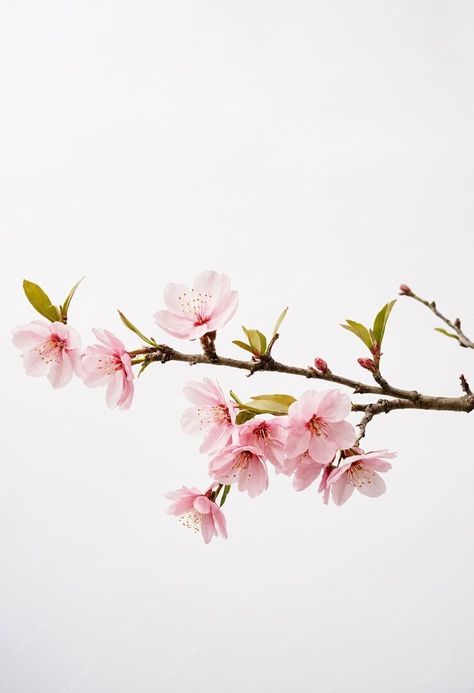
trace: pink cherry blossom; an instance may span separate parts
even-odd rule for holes
[[[291,459],[286,459],[284,465],[283,470],[285,474],[289,475],[293,474],[293,485],[296,491],[300,491],[304,490],[318,478],[322,470],[326,469],[325,465],[318,462],[311,458],[307,451]]]
[[[174,502],[168,509],[169,513],[179,517],[182,524],[187,527],[192,529],[196,532],[201,531],[205,543],[209,543],[213,537],[219,535],[226,540],[227,536],[226,523],[225,517],[222,511],[214,501],[210,500],[208,495],[212,487],[204,495],[196,488],[188,488],[183,486],[182,488],[163,495]]]
[[[345,463],[333,469],[327,478],[326,487],[330,490],[334,503],[339,506],[346,502],[351,496],[355,488],[364,495],[374,497],[382,495],[386,489],[385,482],[377,472],[385,472],[391,469],[391,464],[385,460],[396,457],[396,453],[392,453],[385,450],[380,450],[366,453],[360,450],[360,454],[354,455],[347,458]],[[328,493],[325,500],[326,504],[328,500]]]
[[[356,435],[354,427],[349,423],[343,420],[351,411],[351,403],[349,397],[336,390],[318,392],[311,390],[304,393],[297,401],[290,405],[288,413],[288,436],[286,446],[287,457],[291,459],[308,451],[312,459],[322,464],[331,462],[337,450],[348,448],[355,443]]]
[[[264,461],[258,449],[252,446],[230,445],[219,452],[209,461],[209,474],[217,481],[224,484],[237,483],[239,491],[247,491],[249,496],[253,498],[259,495],[268,488],[268,472]]]
[[[48,322],[37,320],[13,329],[13,344],[21,350],[26,374],[33,376],[47,376],[53,388],[60,388],[69,383],[74,373],[79,374],[81,355],[81,346],[79,334],[71,327],[60,322]]]
[[[122,341],[106,330],[98,329],[93,329],[93,333],[101,343],[87,347],[81,366],[83,382],[86,386],[93,387],[106,386],[106,400],[109,407],[113,408],[130,409],[134,393],[133,374],[131,364],[131,359]]]
[[[239,444],[243,446],[248,445],[257,449],[261,457],[275,466],[278,471],[282,471],[285,460],[285,444],[287,435],[286,426],[286,417],[276,417],[272,419],[254,419],[238,426]]]
[[[229,277],[214,271],[205,271],[196,278],[192,290],[181,284],[169,283],[164,290],[164,299],[167,309],[159,310],[154,317],[160,327],[174,337],[185,339],[195,339],[223,327],[233,316],[238,306],[238,293],[231,290]]]
[[[183,391],[187,399],[196,406],[187,409],[182,416],[181,423],[183,430],[190,435],[197,435],[202,432],[206,433],[200,449],[201,453],[208,453],[216,450],[226,445],[230,442],[234,428],[235,415],[234,408],[231,403],[227,401],[218,383],[208,378],[204,378],[202,382],[192,381],[188,382]]]

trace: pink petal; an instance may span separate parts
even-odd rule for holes
[[[321,393],[323,396],[317,409],[318,415],[330,422],[340,421],[346,418],[351,411],[351,403],[350,399],[347,395],[336,390],[332,390]]]
[[[369,497],[377,497],[383,494],[386,490],[386,486],[384,480],[374,471],[371,476],[370,481],[365,478],[365,483],[357,484],[357,490],[362,494]]]
[[[321,472],[324,466],[314,462],[312,463],[302,463],[297,467],[293,481],[293,485],[296,491],[301,491],[305,489],[317,479]]]
[[[196,497],[193,503],[195,510],[201,514],[207,514],[211,512],[212,501],[208,498],[203,495],[198,495],[200,496]]]
[[[72,365],[67,352],[63,352],[58,361],[55,361],[51,363],[47,377],[54,389],[57,389],[63,387],[69,383],[72,378],[73,372]]]
[[[221,509],[216,505],[218,504],[213,503],[212,512],[214,520],[214,524],[217,532],[222,538],[226,539],[227,537],[226,520],[224,515]]]
[[[344,474],[335,482],[330,484],[331,493],[334,503],[338,506],[340,506],[346,502],[350,498],[353,493],[354,489],[354,485],[350,482],[348,474]]]
[[[206,454],[226,445],[231,440],[232,428],[226,425],[213,425],[208,431],[204,438],[203,442],[199,449],[201,453]]]
[[[36,377],[45,375],[47,373],[49,364],[45,361],[35,349],[32,349],[25,354],[23,362],[26,373],[30,376]]]
[[[353,445],[357,437],[355,429],[349,422],[343,421],[336,422],[327,424],[327,433],[330,440],[333,441],[338,449],[348,449]]]
[[[211,540],[215,533],[214,521],[212,513],[209,512],[208,514],[202,516],[201,526],[201,530],[204,541],[207,545]]]
[[[170,312],[176,315],[183,315],[183,313],[188,311],[187,300],[190,299],[191,290],[183,284],[173,283],[169,283],[165,288],[163,294],[166,307],[168,308]]]
[[[331,462],[335,454],[337,447],[332,441],[321,436],[310,435],[309,452],[314,460],[324,465]]]
[[[120,371],[116,371],[110,378],[106,390],[106,401],[109,408],[116,408],[118,405],[118,401],[120,397],[122,388],[122,375]]]
[[[194,338],[194,318],[178,316],[167,310],[160,310],[153,316],[158,325],[169,334],[175,337],[185,339],[190,339]]]
[[[309,430],[305,429],[301,435],[294,435],[291,428],[286,442],[285,450],[288,457],[292,458],[297,456],[305,452],[308,450],[312,436]]]

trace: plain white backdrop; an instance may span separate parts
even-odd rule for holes
[[[180,693],[184,691],[271,693],[473,692],[473,415],[407,412],[378,417],[367,430],[366,447],[398,450],[385,497],[373,500],[356,495],[342,508],[324,506],[314,487],[296,494],[287,478],[272,476],[269,491],[254,501],[233,491],[226,505],[230,539],[206,545],[167,514],[162,493],[185,484],[202,486],[207,483],[206,462],[198,453],[198,441],[180,432],[184,382],[209,375],[243,396],[274,391],[299,395],[309,384],[293,376],[258,374],[249,380],[237,372],[173,363],[150,368],[139,381],[133,408],[126,414],[106,409],[103,390],[88,390],[77,380],[56,393],[44,379],[27,378],[10,339],[10,328],[35,317],[20,290],[23,276],[42,284],[57,302],[85,274],[69,317],[88,344],[93,326],[110,328],[132,348],[139,345],[117,319],[118,307],[146,332],[163,339],[151,316],[162,304],[162,289],[168,281],[190,282],[203,268],[227,272],[241,297],[237,317],[219,334],[219,351],[236,357],[241,324],[269,331],[283,306],[291,307],[275,352],[280,360],[306,366],[319,354],[340,374],[364,377],[355,359],[365,354],[355,338],[338,326],[347,318],[368,321],[404,280],[454,318],[461,315],[467,334],[474,334],[472,285],[474,58],[472,3],[431,1],[159,2],[155,1],[0,2],[1,333],[2,395],[0,477],[0,693]],[[457,395],[461,371],[474,381],[474,355],[433,331],[435,317],[413,301],[401,299],[394,309],[385,343],[385,373],[391,382],[435,394]]]

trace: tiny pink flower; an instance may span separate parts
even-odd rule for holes
[[[222,511],[215,502],[209,499],[208,495],[212,487],[203,495],[197,488],[188,488],[183,486],[183,488],[164,494],[164,497],[173,501],[172,505],[168,508],[168,513],[179,517],[180,520],[183,525],[197,532],[201,531],[205,544],[209,543],[214,536],[220,536],[225,539],[227,538],[226,522],[225,517]]]
[[[188,382],[183,391],[186,398],[195,406],[186,410],[181,419],[181,425],[184,431],[191,435],[197,435],[202,432],[206,433],[200,449],[202,453],[212,452],[226,445],[230,442],[234,428],[235,414],[233,406],[226,399],[218,383],[208,378],[204,378],[202,382],[192,381]]]
[[[238,306],[238,293],[230,289],[230,280],[228,276],[214,271],[205,271],[196,278],[192,290],[181,284],[169,283],[164,290],[164,299],[167,309],[159,310],[154,316],[158,325],[172,336],[183,339],[195,339],[223,327],[233,316]]]
[[[79,374],[81,355],[81,347],[79,335],[73,328],[60,322],[52,323],[36,320],[13,329],[13,344],[21,350],[24,361],[24,367],[27,374],[33,376],[47,376],[53,388],[60,388],[69,383],[74,373]]]
[[[326,469],[326,466],[312,459],[308,452],[304,452],[294,458],[286,460],[284,466],[284,473],[288,475],[293,474],[293,485],[296,491],[300,491],[304,490],[318,478],[322,470]]]
[[[355,443],[356,435],[354,427],[349,423],[343,420],[351,411],[351,403],[349,397],[336,390],[318,392],[311,390],[304,393],[297,401],[290,405],[288,413],[288,436],[286,446],[286,456],[291,459],[308,451],[311,458],[323,465],[331,462],[337,450],[349,448]]]
[[[133,375],[130,355],[128,354],[122,341],[106,330],[92,329],[93,333],[101,343],[87,347],[85,354],[82,359],[81,369],[83,381],[86,386],[93,387],[106,386],[106,400],[109,407],[114,408],[129,409],[132,403],[134,392]]]
[[[209,473],[218,483],[229,484],[237,483],[239,491],[247,491],[250,497],[253,498],[259,495],[268,488],[268,472],[264,461],[258,450],[252,446],[230,445],[218,453],[209,461]]]
[[[287,417],[274,417],[276,418],[266,420],[256,419],[251,420],[237,427],[239,439],[239,444],[243,446],[250,446],[258,450],[261,457],[275,466],[277,470],[282,471],[285,460],[285,446],[287,434],[285,423]]]
[[[335,504],[339,506],[346,502],[351,496],[355,488],[364,495],[371,497],[377,497],[383,494],[386,489],[385,482],[377,472],[385,472],[391,469],[391,464],[385,460],[396,457],[396,453],[392,453],[385,450],[380,450],[367,453],[362,453],[346,458],[347,462],[332,470],[327,479],[326,486],[330,491]],[[327,496],[324,500],[327,504]]]

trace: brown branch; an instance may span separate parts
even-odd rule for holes
[[[423,304],[437,316],[441,320],[453,330],[455,334],[453,335],[457,340],[461,347],[474,349],[474,342],[469,339],[461,329],[461,322],[459,318],[452,321],[441,313],[438,309],[435,302],[424,299],[417,295],[406,285],[402,285],[401,288],[400,295],[408,296]]]
[[[322,372],[311,367],[305,368],[287,365],[276,361],[272,357],[262,359],[258,361],[247,361],[218,356],[212,359],[204,354],[185,354],[163,344],[156,347],[146,347],[129,352],[132,357],[143,355],[147,361],[164,363],[168,361],[186,362],[192,364],[203,364],[228,367],[247,371],[251,373],[261,370],[290,374],[334,383],[350,388],[357,394],[371,394],[394,398],[388,410],[407,408],[427,410],[470,412],[474,409],[474,395],[466,393],[463,397],[441,397],[424,395],[414,390],[407,390],[394,387],[384,381],[384,387],[370,385],[337,375],[329,370]],[[382,400],[372,405],[361,405],[357,404],[353,405],[353,411],[366,411],[367,407],[371,406],[375,415],[387,410],[387,405]]]

